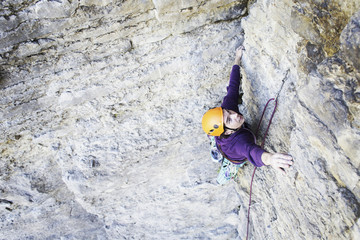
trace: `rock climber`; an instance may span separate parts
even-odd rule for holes
[[[256,144],[255,135],[246,126],[245,119],[240,113],[238,107],[239,90],[241,77],[240,68],[241,59],[245,48],[241,45],[236,51],[234,64],[231,71],[229,85],[227,88],[227,94],[224,98],[221,107],[217,107],[209,110],[203,115],[202,122],[203,129],[212,141],[212,156],[215,161],[222,161],[222,166],[218,178],[219,183],[225,182],[232,178],[230,166],[237,172],[238,168],[248,161],[257,167],[270,166],[285,173],[288,168],[293,164],[292,158],[290,155],[278,153],[269,153]],[[219,160],[219,154],[221,157]]]

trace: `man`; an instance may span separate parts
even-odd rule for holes
[[[249,129],[245,127],[245,119],[240,113],[238,107],[239,90],[241,77],[240,70],[240,61],[245,47],[240,46],[236,51],[235,61],[231,72],[229,85],[227,88],[227,95],[225,96],[221,107],[211,109],[205,113],[202,119],[202,126],[204,131],[210,136],[212,136],[213,144],[221,153],[225,159],[222,169],[230,164],[235,164],[236,172],[239,166],[242,166],[247,160],[257,167],[270,166],[285,173],[285,170],[289,168],[293,163],[291,156],[284,154],[267,152],[255,143],[255,136]],[[228,181],[229,176],[225,176]]]

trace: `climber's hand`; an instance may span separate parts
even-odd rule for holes
[[[274,154],[270,153],[264,152],[261,157],[262,160],[265,165],[270,165],[277,170],[279,170],[284,173],[286,173],[286,169],[293,165],[292,157],[290,155],[277,153]]]
[[[241,60],[243,53],[244,49],[245,50],[244,46],[239,46],[236,50],[236,54],[235,58],[234,65],[240,65]]]

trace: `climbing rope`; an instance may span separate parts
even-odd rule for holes
[[[289,72],[289,70],[287,70],[286,74],[282,81],[282,84],[275,98],[273,98],[269,99],[265,106],[261,117],[259,121],[255,135],[258,136],[258,131],[259,131],[262,120],[269,103],[272,101],[275,101],[275,105],[271,116],[266,130],[264,136],[261,146],[262,149],[264,147],[266,138],[274,115],[277,107],[278,101],[278,97],[284,85],[284,84]],[[255,173],[255,172],[257,168],[255,165],[251,180],[249,198],[249,203],[247,221],[247,232],[246,239],[248,240],[249,231],[250,217],[251,200],[252,192],[252,186]]]
[[[274,115],[275,111],[277,107],[277,98],[272,98],[268,100],[267,104],[266,104],[259,122],[256,132],[256,137],[259,130],[263,117],[268,105],[271,101],[275,100],[275,105],[265,133],[262,144],[261,145],[262,149],[264,146],[266,137]],[[249,198],[249,203],[247,221],[247,234],[246,239],[248,239],[249,228],[250,220],[250,211],[251,205],[252,187],[253,181],[256,169],[258,168],[255,165],[251,180]]]

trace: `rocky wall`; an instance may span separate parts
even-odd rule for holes
[[[217,0],[149,1],[143,0],[123,1],[63,1],[6,1],[0,2],[0,126],[2,131],[0,170],[0,239],[244,239],[246,232],[246,221],[252,166],[247,165],[239,173],[237,179],[224,186],[217,185],[215,180],[219,166],[209,160],[207,138],[202,132],[200,122],[202,115],[208,108],[219,105],[225,93],[236,47],[244,43],[246,50],[243,59],[243,103],[240,107],[248,122],[255,128],[266,101],[280,92],[278,108],[266,142],[266,150],[287,152],[294,156],[295,164],[285,177],[267,167],[258,169],[255,175],[251,216],[250,239],[359,239],[359,134],[359,1],[245,1]]]
[[[2,1],[1,34],[1,129],[3,138],[1,142],[1,239],[129,239],[208,238],[235,238],[237,234],[239,199],[234,187],[218,187],[214,180],[218,166],[209,162],[206,138],[199,127],[199,120],[207,107],[217,104],[224,93],[234,50],[242,41],[240,17],[246,14],[246,3],[235,1],[187,1],[167,3],[160,1]]]
[[[256,173],[252,219],[254,239],[357,239],[359,235],[359,157],[359,99],[359,36],[359,1],[258,1],[249,9],[250,15],[242,21],[245,34],[244,44],[248,52],[243,59],[247,80],[243,82],[244,98],[244,109],[255,128],[268,98],[275,97],[280,92],[278,99],[278,107],[266,143],[266,148],[270,151],[290,153],[294,158],[295,164],[285,177],[267,168],[259,169]],[[241,178],[240,188],[247,191],[239,191],[242,199],[248,199],[250,171],[245,169],[246,178]],[[267,125],[266,119],[262,128],[262,136]],[[267,114],[269,119],[272,108]]]

